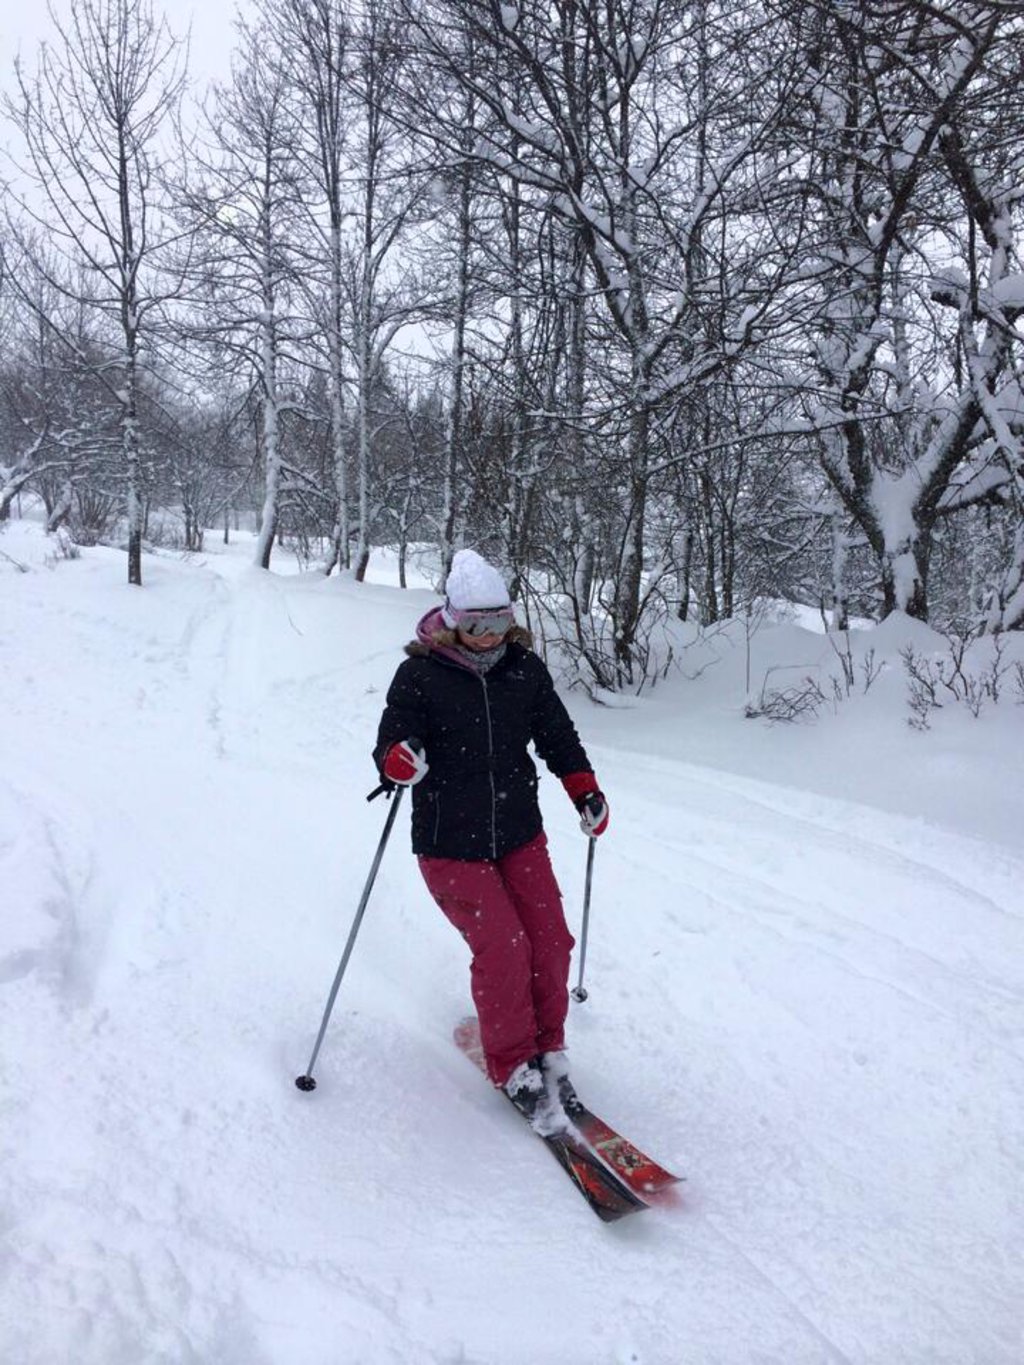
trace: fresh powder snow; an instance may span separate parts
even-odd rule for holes
[[[688,635],[680,670],[627,708],[565,693],[611,806],[611,828],[597,845],[585,1003],[571,1007],[569,1060],[582,1098],[658,1160],[688,1176],[678,1205],[602,1226],[537,1141],[452,1044],[451,1028],[469,1009],[467,951],[427,896],[409,849],[408,809],[400,811],[308,1096],[292,1083],[305,1064],[386,814],[369,756],[385,691],[419,615],[436,600],[425,584],[402,593],[391,560],[375,554],[368,582],[251,569],[252,538],[194,556],[148,556],[143,590],[124,587],[122,554],[96,547],[67,562],[33,523],[13,521],[0,538],[0,1031],[3,1041],[0,1207],[0,1360],[15,1365],[456,1365],[1018,1365],[1024,1357],[1024,782],[1024,709],[1009,695],[979,717],[945,706],[926,734],[909,728],[898,651],[942,644],[926,627],[897,618],[852,636],[858,667],[874,649],[878,678],[810,723],[783,727],[745,718],[747,659],[743,630]],[[752,679],[836,675],[836,651],[821,632],[795,621],[763,624],[750,641]],[[543,776],[541,801],[572,928],[578,932],[587,846],[559,783]]]

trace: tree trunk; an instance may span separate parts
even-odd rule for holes
[[[272,159],[269,155],[263,165],[263,188],[260,229],[262,314],[260,321],[260,353],[263,399],[261,407],[262,439],[265,474],[264,497],[256,546],[255,560],[256,566],[269,571],[275,535],[279,520],[280,459],[279,440],[279,398],[277,380],[277,299],[275,269],[275,248],[271,213],[274,168]]]
[[[126,473],[128,541],[127,560],[129,586],[142,586],[142,565],[141,560],[143,513],[143,502],[138,433],[137,402],[136,333],[130,321],[126,326],[126,362],[123,375],[122,410],[122,447]],[[127,305],[129,310],[134,310],[134,300],[130,298]]]
[[[647,497],[647,464],[648,414],[644,398],[634,392],[634,404],[630,420],[629,448],[631,476],[630,501],[615,585],[615,631],[614,648],[620,679],[627,684],[633,682],[634,646],[639,625],[645,542],[645,528]]]
[[[574,238],[572,244],[572,260],[567,282],[567,354],[565,379],[568,465],[570,478],[578,479],[586,467],[586,442],[584,436],[584,413],[586,398],[586,331],[587,317],[585,295],[586,259],[578,239]],[[574,592],[580,613],[589,613],[593,597],[596,562],[596,549],[591,517],[587,509],[585,499],[577,494],[573,499],[575,540],[578,548],[574,579]]]
[[[451,355],[452,384],[446,438],[442,513],[440,531],[440,580],[437,590],[442,591],[455,553],[460,506],[458,485],[462,454],[464,397],[471,233],[471,173],[468,163],[460,168],[459,180],[457,284]]]
[[[357,415],[358,469],[358,526],[355,571],[355,581],[363,582],[370,555],[370,519],[369,498],[370,476],[370,402],[373,377],[373,361],[369,331],[371,302],[370,263],[366,259],[360,299],[360,316],[356,324],[359,329],[357,344]]]
[[[702,600],[701,623],[706,626],[719,621],[721,613],[719,602],[717,580],[718,571],[716,547],[717,543],[714,528],[714,514],[713,495],[710,479],[706,472],[702,471],[698,476],[700,491],[705,547],[705,570]]]
[[[255,565],[265,570],[269,570],[275,535],[278,528],[278,510],[280,475],[280,464],[275,342],[272,321],[263,324],[263,372],[264,394],[262,406],[262,441],[265,470],[265,488],[255,555]]]
[[[931,543],[931,530],[928,528],[894,546],[885,546],[880,556],[881,583],[883,598],[883,617],[899,610],[912,618],[924,621],[928,621],[927,580]]]
[[[840,511],[837,507],[829,516],[832,545],[832,566],[831,599],[832,616],[831,627],[833,631],[844,631],[848,629],[849,620],[845,581],[845,573],[847,554],[847,541],[842,524]]]
[[[333,537],[332,555],[326,567],[328,574],[335,565],[342,569],[350,567],[350,525],[348,499],[348,481],[343,424],[344,420],[342,330],[341,226],[339,216],[331,228],[330,241],[332,255],[331,274],[330,324],[328,337],[332,459],[337,507],[337,513]]]
[[[684,622],[688,620],[691,606],[692,582],[692,567],[694,543],[694,534],[691,526],[687,525],[684,536],[683,551],[683,559],[679,577],[679,588],[680,598],[677,613],[678,618]]]

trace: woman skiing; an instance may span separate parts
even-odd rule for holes
[[[508,591],[499,572],[473,550],[457,552],[446,582],[446,603],[424,615],[389,688],[373,755],[384,780],[413,787],[412,846],[431,896],[468,943],[472,954],[471,985],[490,1077],[537,1127],[556,1096],[570,1108],[575,1100],[563,1056],[570,956],[574,943],[564,918],[560,892],[551,866],[537,796],[537,772],[527,748],[530,741],[579,809],[583,831],[595,838],[608,827],[608,807],[576,731],[543,662],[530,648],[530,634],[516,626]]]

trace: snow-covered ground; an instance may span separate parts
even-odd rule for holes
[[[596,707],[575,692],[568,698],[612,805],[612,828],[598,848],[585,1004],[570,1019],[574,1075],[585,1098],[655,1156],[689,1175],[682,1204],[604,1227],[554,1164],[449,1041],[469,1004],[465,948],[429,901],[408,850],[407,812],[401,813],[308,1097],[296,1090],[383,821],[368,754],[387,683],[429,591],[398,591],[386,562],[370,584],[248,569],[246,543],[193,558],[146,557],[144,590],[125,587],[123,556],[98,549],[48,567],[39,529],[16,522],[0,538],[0,581],[0,1360],[11,1365],[410,1365],[868,1365],[1018,1365],[1024,1358],[1024,709],[1010,698],[978,719],[946,707],[926,735],[908,728],[898,661],[871,687],[812,724],[776,728],[745,719],[743,634],[722,635],[687,652],[685,671],[629,707]],[[552,778],[541,783],[548,828],[573,927],[578,927],[586,847],[570,805]],[[768,667],[827,663],[832,649],[820,632],[764,625],[752,642],[755,685]],[[908,633],[925,649],[934,639],[906,621],[863,634],[854,645],[892,661]]]

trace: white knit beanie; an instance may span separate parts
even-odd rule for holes
[[[443,614],[446,625],[452,629],[457,622],[451,612],[506,607],[511,605],[508,590],[498,570],[475,551],[465,548],[454,555],[450,572],[446,581],[446,601]]]

